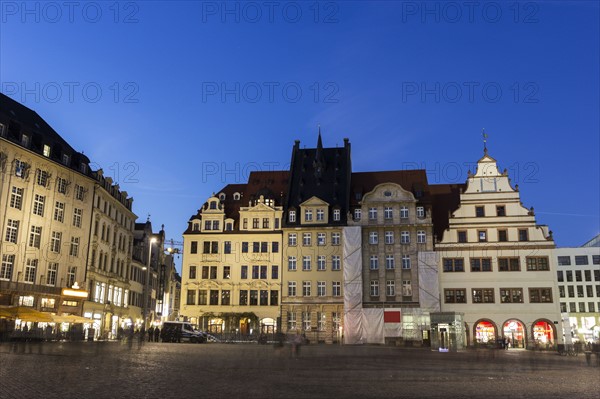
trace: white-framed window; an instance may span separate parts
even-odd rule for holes
[[[51,149],[49,145],[45,144],[43,146],[43,155],[46,157],[50,157],[51,151]]]
[[[305,209],[304,216],[305,214],[305,221],[308,222],[313,220],[313,214],[311,209]]]
[[[332,255],[332,270],[340,270],[341,268],[341,259],[339,255]]]
[[[19,296],[18,302],[19,306],[23,306],[32,307],[34,306],[34,296]]]
[[[303,246],[311,246],[311,240],[312,236],[311,233],[303,233]]]
[[[311,313],[309,312],[302,312],[302,327],[304,331],[308,331],[311,330]]]
[[[63,222],[64,220],[64,214],[65,204],[61,202],[57,201],[56,201],[55,205],[54,214],[54,220],[59,222]]]
[[[74,208],[73,215],[73,226],[77,227],[81,227],[82,222],[82,218],[83,210],[79,208]]]
[[[384,219],[389,220],[393,219],[393,212],[392,207],[388,206],[387,205],[384,209]]]
[[[324,281],[318,281],[317,284],[317,296],[321,297],[326,296],[326,282]]]
[[[290,210],[288,216],[289,222],[293,223],[296,222],[296,211],[292,210]]]
[[[332,296],[335,297],[340,297],[341,295],[341,282],[339,281],[333,281],[332,284]]]
[[[23,178],[27,177],[26,176],[26,172],[28,165],[23,161],[19,160],[15,160],[15,176]]]
[[[2,257],[2,263],[0,267],[0,280],[10,280],[12,277],[12,273],[14,269],[15,254],[3,254]]]
[[[318,246],[322,246],[326,245],[326,233],[317,233],[317,244]]]
[[[331,244],[334,245],[340,245],[340,233],[336,232],[332,233],[331,234]]]
[[[422,206],[417,206],[416,209],[416,213],[418,218],[424,218],[425,216],[425,208]]]
[[[85,189],[83,186],[77,185],[75,187],[75,197],[77,200],[84,201]]]
[[[341,217],[341,213],[340,209],[334,209],[333,212],[333,220],[335,221],[339,221]]]
[[[354,219],[357,221],[361,220],[362,212],[361,208],[356,208],[354,211]]]
[[[408,207],[404,206],[403,205],[400,209],[400,218],[404,219],[409,217],[409,211]]]
[[[296,256],[288,256],[288,270],[293,271],[297,270],[297,261]]]
[[[403,255],[402,258],[402,269],[410,269],[411,267],[411,260],[409,255]]]
[[[41,240],[42,227],[40,226],[31,226],[31,228],[29,240],[29,246],[32,247],[36,248],[40,248]]]
[[[377,270],[378,268],[378,256],[376,255],[371,255],[370,258],[370,270]]]
[[[395,259],[393,254],[389,254],[391,255],[386,255],[386,268],[387,270],[391,270],[395,269]]]
[[[386,295],[389,296],[395,296],[395,281],[393,280],[387,280],[386,283]]]
[[[394,242],[394,232],[392,231],[385,231],[385,244],[393,244]]]
[[[307,256],[303,256],[303,270],[306,271],[310,271],[311,269],[311,256],[309,255]]]
[[[26,263],[24,279],[24,282],[29,283],[33,283],[35,282],[36,272],[38,264],[38,259],[27,259]]]
[[[57,191],[62,194],[65,194],[67,189],[68,183],[66,179],[58,177],[57,180]]]
[[[73,237],[71,238],[70,249],[69,253],[71,257],[72,256],[77,257],[78,255],[80,240],[80,238],[78,237]]]
[[[338,312],[332,312],[332,322],[333,328],[331,329],[335,332],[339,332],[341,327],[341,314]]]
[[[323,255],[319,255],[317,259],[317,270],[320,271],[325,271],[326,269],[326,257]]]
[[[371,280],[370,283],[370,296],[374,297],[378,297],[379,295],[379,281],[377,280]]]
[[[48,267],[46,279],[46,284],[50,286],[54,286],[56,285],[56,281],[58,270],[58,263],[54,262],[49,262]]]
[[[369,235],[369,244],[378,244],[378,233],[376,232],[370,232]]]
[[[5,241],[13,243],[17,243],[19,225],[19,221],[17,220],[8,219],[5,237]]]
[[[369,210],[369,220],[377,220],[377,208],[375,207],[370,207]]]
[[[423,231],[419,230],[418,232],[417,230],[417,243],[426,243],[426,235],[425,231]]]
[[[45,198],[46,197],[38,194],[35,194],[34,199],[33,210],[33,214],[41,216],[43,216],[44,212]]]
[[[288,296],[291,297],[295,297],[297,293],[297,285],[296,281],[288,281]]]
[[[410,242],[410,236],[408,231],[402,231],[401,234],[401,244],[409,244]]]
[[[20,210],[22,209],[22,204],[23,190],[24,189],[13,186],[11,190],[10,208],[11,207]]]
[[[295,233],[289,233],[288,236],[288,245],[291,246],[296,246],[297,244],[297,234]]]
[[[95,286],[94,297],[94,301],[98,303],[104,303],[105,299],[106,287],[106,283],[104,283],[96,282]]]
[[[317,321],[318,325],[317,326],[319,331],[325,331],[326,327],[326,313],[322,312],[317,312]]]
[[[296,330],[297,328],[297,324],[296,313],[294,312],[287,312],[288,326],[288,330]]]
[[[411,280],[403,280],[402,287],[402,295],[405,296],[412,296],[412,289]]]
[[[46,187],[48,183],[48,178],[49,176],[47,171],[42,170],[38,169],[37,172],[37,176],[36,180],[37,184],[41,186]]]
[[[302,296],[311,296],[311,282],[309,281],[303,281],[303,289]]]
[[[52,232],[50,249],[51,251],[56,253],[60,253],[62,234],[61,232]]]
[[[70,163],[70,156],[67,154],[63,154],[62,159],[63,164],[68,166]]]
[[[325,213],[323,209],[317,209],[316,215],[317,219],[317,221],[323,221]]]

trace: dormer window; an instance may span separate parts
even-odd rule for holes
[[[312,210],[310,209],[306,209],[305,212],[305,221],[310,222],[308,221],[312,221],[313,217]]]
[[[417,217],[420,218],[424,218],[425,216],[425,208],[422,206],[418,206],[416,209]]]
[[[81,163],[79,168],[81,173],[86,174],[87,172],[87,167],[85,163]]]
[[[30,137],[28,135],[24,134],[22,136],[21,142],[22,146],[27,147],[29,147],[30,141]]]
[[[227,225],[226,226],[225,230],[228,231],[232,231],[233,229],[233,223],[229,222],[225,224]]]
[[[217,202],[215,201],[211,201],[209,204],[209,208],[215,210],[213,209],[217,209]]]
[[[323,221],[324,219],[324,210],[322,209],[317,209],[317,221]]]
[[[194,231],[198,231],[199,229],[199,224],[197,223],[193,223],[193,227],[192,230]]]
[[[67,154],[63,154],[62,159],[63,164],[68,166],[70,163],[70,156]]]
[[[43,147],[43,155],[46,157],[50,157],[51,151],[51,150],[50,146],[45,144]]]
[[[240,193],[237,193],[237,192],[233,194],[233,199],[237,201],[238,199],[239,201],[241,196]]]
[[[222,201],[224,201],[226,198],[226,194],[224,193],[220,193],[219,195],[219,199]]]
[[[340,221],[341,213],[340,209],[334,209],[333,212],[333,220],[336,221]]]
[[[0,136],[2,137],[6,137],[6,129],[5,125],[0,123]]]
[[[296,211],[294,210],[290,210],[288,219],[290,223],[295,223],[296,221]]]

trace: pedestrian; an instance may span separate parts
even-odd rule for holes
[[[154,333],[154,328],[152,325],[148,330],[148,342],[152,342],[153,341]]]
[[[158,326],[154,329],[154,342],[159,342],[160,332],[160,330]]]

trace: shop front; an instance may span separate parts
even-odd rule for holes
[[[541,349],[550,349],[554,347],[556,334],[554,324],[547,320],[543,319],[537,321],[533,323],[532,328],[532,334],[536,348]]]
[[[476,322],[474,326],[474,340],[476,345],[486,346],[490,345],[494,345],[496,341],[497,331],[495,324],[489,320],[481,320]]]
[[[526,348],[527,343],[526,340],[526,330],[524,324],[520,321],[516,319],[512,319],[507,321],[503,325],[503,338],[506,338],[508,341],[509,348]]]

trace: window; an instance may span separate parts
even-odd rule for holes
[[[370,232],[369,235],[369,244],[375,245],[373,244],[378,244],[378,233],[376,232]]]
[[[595,296],[593,294],[593,286],[591,285],[587,285],[586,288],[586,295],[587,297],[591,297]]]
[[[51,251],[56,253],[60,253],[62,234],[61,232],[52,232],[51,242],[50,249]]]
[[[48,178],[49,176],[47,171],[45,171],[38,169],[37,172],[37,177],[36,181],[38,185],[45,187],[47,186],[48,182]]]
[[[32,296],[19,296],[18,302],[19,306],[24,306],[33,307],[34,305],[34,297]]]
[[[72,287],[75,283],[76,279],[76,274],[77,268],[73,266],[71,266],[68,268],[67,277],[67,285],[68,287]]]
[[[446,303],[466,303],[466,290],[464,289],[444,289],[445,304]]]
[[[395,296],[395,281],[393,280],[387,280],[386,283],[386,296],[390,297]]]
[[[231,277],[231,267],[229,266],[224,266],[223,269],[223,279],[230,279]]]
[[[557,281],[559,282],[563,282],[564,280],[564,275],[563,271],[557,271]]]
[[[466,243],[467,241],[467,232],[465,231],[458,231],[457,234],[458,238],[458,242],[461,243]]]
[[[225,241],[224,244],[224,254],[231,254],[232,250],[232,246],[231,241]]]
[[[371,255],[370,258],[370,270],[377,270],[378,268],[378,256],[376,255]]]
[[[288,270],[293,271],[297,270],[297,261],[296,256],[289,256],[288,259]]]
[[[56,300],[52,298],[41,298],[41,307],[44,308],[55,308]]]
[[[409,212],[408,207],[404,206],[403,205],[400,209],[400,218],[405,219],[409,217]]]
[[[354,210],[354,217],[355,221],[357,221],[361,220],[361,214],[362,212],[360,208],[358,208]]]
[[[341,268],[341,263],[340,256],[338,255],[332,255],[332,270],[340,270]]]
[[[341,317],[339,312],[332,312],[332,320],[333,326],[332,330],[336,332],[339,331],[340,331],[341,325]]]
[[[27,177],[26,176],[26,170],[28,169],[28,165],[24,162],[19,160],[15,160],[15,176],[23,178]]]
[[[509,271],[520,271],[520,262],[518,257],[512,257],[508,258],[498,258],[498,269],[500,272]]]
[[[410,269],[411,267],[411,260],[409,255],[403,255],[402,258],[402,269]]]
[[[269,218],[263,218],[262,224],[262,228],[264,229],[268,229],[269,227]]]
[[[230,290],[222,290],[221,293],[221,305],[230,305]]]
[[[527,270],[530,271],[545,271],[549,270],[549,266],[548,257],[526,257],[527,266]]]
[[[585,281],[591,282],[589,281],[592,281],[591,270],[586,270],[584,271]]]
[[[337,281],[333,281],[335,282],[332,282],[332,296],[336,297],[340,297],[341,295],[341,282]]]
[[[248,277],[248,266],[246,265],[242,265],[241,268],[241,279],[247,279]]]
[[[34,283],[35,281],[36,271],[38,264],[38,260],[36,259],[27,259],[24,278],[24,282],[29,283]]]
[[[340,245],[340,233],[331,233],[331,241],[332,245]]]
[[[277,290],[271,290],[270,293],[270,305],[272,306],[276,306],[278,305],[278,301],[279,291]]]
[[[322,246],[326,245],[326,233],[317,233],[317,244],[318,246]]]
[[[574,288],[574,286],[569,286],[567,287],[568,289],[568,296],[571,298],[575,297]]]
[[[288,219],[290,223],[295,223],[296,221],[296,212],[292,210],[290,210],[288,215]]]
[[[336,221],[340,221],[341,213],[340,209],[334,209],[333,212],[333,220]]]
[[[304,331],[309,331],[311,328],[311,323],[310,312],[302,312],[302,327]]]
[[[394,255],[386,255],[386,270],[391,270],[395,269],[395,260]]]
[[[187,300],[186,304],[189,305],[195,305],[196,303],[195,296],[196,298],[196,290],[190,289],[188,289],[187,292]]]
[[[321,297],[326,296],[326,282],[324,281],[318,281],[317,284],[317,296]]]
[[[82,216],[83,210],[78,208],[74,208],[73,217],[73,226],[76,227],[81,227],[82,220]]]
[[[570,256],[558,256],[558,265],[561,266],[571,265],[571,260]]]
[[[279,243],[277,241],[273,241],[275,242],[272,242],[271,249],[272,249],[272,253],[278,253],[279,251]]]
[[[519,241],[528,241],[528,230],[526,229],[519,229],[518,232]]]
[[[312,210],[310,209],[305,209],[304,216],[305,214],[305,221],[308,222],[312,221],[313,219]]]
[[[401,234],[401,244],[409,244],[410,242],[410,236],[408,231],[402,231]]]
[[[402,295],[406,297],[411,297],[412,295],[412,287],[411,280],[403,280],[402,285]]]
[[[19,226],[19,221],[10,219],[8,219],[6,231],[5,240],[6,241],[14,243],[17,243],[18,230]]]
[[[476,217],[484,217],[485,215],[485,210],[483,206],[476,206],[475,209],[475,213]]]
[[[323,221],[324,219],[324,210],[322,209],[317,209],[316,216],[317,214],[317,221]]]
[[[584,297],[584,293],[583,286],[579,285],[576,287],[577,291],[577,296],[578,298],[582,298]]]
[[[73,237],[71,238],[70,249],[70,253],[69,251],[70,256],[72,256],[77,257],[79,248],[80,238],[78,237]]]
[[[210,290],[209,295],[209,305],[218,305],[219,295],[219,291],[217,290]],[[256,291],[250,291],[253,292],[256,294]],[[251,302],[252,300],[252,293],[251,295]]]
[[[500,293],[501,303],[523,303],[523,294],[521,288],[501,288]]]
[[[38,194],[35,194],[33,208],[33,214],[41,216],[43,216],[44,212],[45,197]]]
[[[580,256],[575,256],[575,265],[588,265],[588,257],[587,255],[584,255]]]
[[[10,280],[12,277],[12,272],[14,269],[14,265],[15,255],[2,254],[2,263],[0,267],[0,280]]]
[[[297,323],[296,314],[293,312],[287,312],[288,328],[288,330],[296,330],[297,328]]]
[[[303,256],[303,271],[310,271],[311,269],[311,256]]]
[[[13,186],[11,192],[10,207],[20,210],[22,209],[22,204],[23,190],[22,188],[18,188]]]
[[[210,279],[217,279],[217,266],[210,266]]]
[[[309,281],[303,281],[303,290],[302,295],[306,297],[307,296],[311,296],[311,282]]]
[[[297,244],[297,234],[295,233],[289,233],[288,236],[288,245],[291,246],[296,246]]]
[[[370,296],[375,297],[379,297],[379,281],[377,280],[371,280],[370,283]]]
[[[369,220],[374,221],[372,220],[377,220],[377,208],[373,207],[370,207],[368,213],[369,211]]]
[[[590,313],[594,313],[595,311],[595,303],[593,302],[588,302],[588,306],[589,310]]]
[[[317,259],[317,270],[320,271],[325,271],[326,269],[326,257],[322,255],[319,255]]]
[[[592,255],[592,264],[596,265],[600,265],[600,255]]]
[[[464,259],[462,258],[444,258],[443,261],[443,271],[446,272],[463,272],[464,270]]]
[[[389,220],[393,219],[393,212],[392,207],[386,206],[384,209],[384,219]]]
[[[393,244],[394,242],[394,235],[393,231],[385,231],[385,236],[384,238],[385,244]]]
[[[506,209],[504,205],[498,205],[497,204],[496,209],[497,216],[501,217],[506,216]]]
[[[471,268],[471,272],[483,272],[492,271],[491,262],[491,258],[471,258],[470,260]]]
[[[252,223],[253,221],[252,226],[253,229],[258,229],[259,227],[259,218],[253,218]]]
[[[481,242],[486,242],[487,240],[487,231],[483,230],[478,230],[478,241]]]
[[[216,254],[218,253],[219,243],[218,241],[204,241],[203,244],[203,253],[206,254]]]
[[[416,213],[418,218],[424,218],[425,216],[425,208],[422,206],[418,206],[416,209]]]
[[[29,240],[29,246],[32,247],[36,248],[40,248],[41,237],[42,227],[40,226],[31,226],[31,230]]]
[[[267,266],[265,265],[261,265],[260,268],[260,278],[263,279],[267,279]]]
[[[498,230],[498,241],[501,242],[506,242],[508,241],[507,230]]]
[[[260,245],[260,252],[263,253],[268,253],[268,242],[261,242]]]
[[[278,279],[278,266],[276,265],[272,265],[271,268],[271,279]]]
[[[197,254],[198,246],[198,242],[196,241],[191,241],[190,252],[192,254]]]
[[[259,265],[253,265],[252,268],[252,279],[259,279],[260,268]]]
[[[529,288],[529,295],[530,303],[552,303],[552,297],[551,293],[552,289],[550,288]]]
[[[189,278],[192,279],[196,279],[196,275],[197,267],[193,265],[189,266]]]
[[[568,282],[572,282],[573,280],[573,276],[572,271],[568,270],[570,271],[566,271],[566,281]]]
[[[84,199],[85,189],[83,186],[77,185],[75,187],[75,198],[78,200],[83,201]]]
[[[477,288],[472,290],[472,302],[475,303],[494,303],[494,290],[492,289],[481,289]]]
[[[311,233],[303,233],[303,246],[311,246]]]
[[[296,282],[294,281],[288,281],[288,296],[291,297],[295,297],[296,295],[296,288],[297,290]]]
[[[425,231],[417,231],[417,243],[426,243],[426,235]]]

